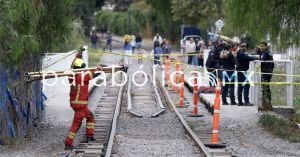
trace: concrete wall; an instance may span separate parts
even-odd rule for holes
[[[24,77],[24,73],[31,71],[36,71],[40,70],[41,66],[40,61],[40,56],[35,55],[31,54],[26,54],[23,61],[17,66],[6,67],[0,66],[0,144],[8,144],[13,142],[16,138],[26,136],[30,134],[33,126],[39,122],[43,116],[44,106],[42,96],[41,87],[41,83],[37,81],[29,83],[25,81],[28,80]]]
[[[4,67],[0,65],[0,145],[12,143],[19,137],[24,137],[30,135],[32,128],[40,122],[45,115],[45,110],[47,110],[44,105],[44,101],[42,93],[42,85],[41,81],[36,81],[28,83],[24,75],[26,72],[39,71],[44,68],[44,70],[63,70],[70,69],[71,64],[76,55],[71,52],[66,53],[54,54],[47,54],[42,60],[40,55],[27,54],[22,62],[18,66]],[[69,88],[62,87],[61,77],[56,85],[50,87],[46,86],[44,90],[45,95],[49,98],[57,96],[62,92],[67,93],[64,98],[68,95]],[[84,61],[88,64],[88,56],[86,50],[83,54]],[[56,63],[51,66],[48,66],[53,63]],[[57,104],[61,103],[60,99]]]

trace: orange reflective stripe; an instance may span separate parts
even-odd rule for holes
[[[84,101],[74,100],[76,101],[71,101],[71,104],[84,104],[82,105],[88,104],[88,101]]]

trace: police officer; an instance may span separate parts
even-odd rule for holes
[[[221,51],[220,58],[222,73],[222,82],[225,82],[225,84],[222,84],[222,101],[223,105],[228,105],[226,98],[229,89],[229,94],[231,103],[229,104],[233,105],[237,105],[235,101],[234,90],[234,79],[231,80],[230,78],[235,78],[231,76],[234,76],[235,65],[236,63],[235,58],[231,51],[231,47],[228,43],[223,51]]]
[[[221,51],[225,49],[226,45],[225,43],[221,43],[215,48],[209,52],[208,57],[208,58],[205,65],[206,65],[207,70],[209,73],[211,80],[210,78],[210,82],[209,82],[211,87],[215,86],[215,83],[217,83],[217,69],[221,68],[220,67],[220,55]]]
[[[236,61],[237,63],[236,68],[238,76],[238,105],[241,106],[252,106],[254,105],[250,103],[249,99],[249,95],[250,85],[247,76],[247,70],[249,69],[249,65],[250,61],[253,61],[257,59],[257,58],[249,56],[246,51],[247,47],[247,43],[245,42],[241,42],[239,48],[239,50],[236,55]],[[244,97],[244,102],[243,104],[242,98],[242,94]]]
[[[261,72],[263,73],[261,79],[262,83],[262,110],[266,111],[268,110],[272,110],[271,97],[271,92],[269,83],[271,80],[274,67],[274,63],[269,61],[273,61],[273,57],[269,50],[268,51],[267,43],[265,42],[261,42],[257,48],[257,52],[260,56],[261,64]]]

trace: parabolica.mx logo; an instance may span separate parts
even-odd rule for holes
[[[248,72],[230,72],[224,71],[218,75],[216,73],[204,72],[205,73],[198,71],[194,70],[185,73],[185,79],[190,86],[194,87],[195,85],[202,86],[216,86],[218,78],[221,80],[223,86],[228,82],[236,84],[242,84],[243,86],[247,84],[254,86],[254,84],[251,79],[251,77],[255,72],[246,73]],[[112,86],[122,86],[126,85],[128,81],[132,81],[133,84],[139,87],[145,85],[149,81],[147,73],[143,69],[144,66],[140,66],[138,70],[134,71],[131,75],[131,77],[123,71],[116,71],[112,65],[112,71],[109,75],[103,71],[94,71],[93,74],[99,74],[98,79],[103,81],[90,80],[90,84],[91,82],[95,87],[107,86],[107,83],[111,78]],[[80,84],[83,86],[86,80],[86,76],[92,78],[92,73],[89,71],[74,72],[69,70],[63,73],[67,75],[64,77],[59,77],[60,75],[54,71],[48,71],[43,73],[43,77],[42,81],[43,85],[43,91],[48,87],[52,87],[58,85],[62,85],[66,87],[69,87],[73,85]],[[163,85],[166,77],[164,69],[159,72],[157,71],[157,67],[155,64],[152,69],[152,76],[153,80],[152,82],[155,87],[156,83],[156,78],[161,78]],[[177,84],[175,80],[176,76],[179,78],[183,75],[183,71],[174,71],[169,73],[170,75],[170,82],[171,86],[182,86],[183,82],[178,81]],[[119,76],[124,77],[123,81],[117,81]],[[51,79],[47,79],[50,74],[52,77]],[[193,83],[196,78],[197,80],[197,84]],[[136,80],[137,78],[139,79],[143,78],[145,80]],[[137,77],[142,76],[144,77]]]

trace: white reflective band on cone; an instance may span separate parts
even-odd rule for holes
[[[214,110],[214,113],[220,113],[220,110]]]
[[[212,130],[212,133],[218,134],[218,130]]]
[[[217,90],[221,90],[221,87],[217,86],[216,89]]]

